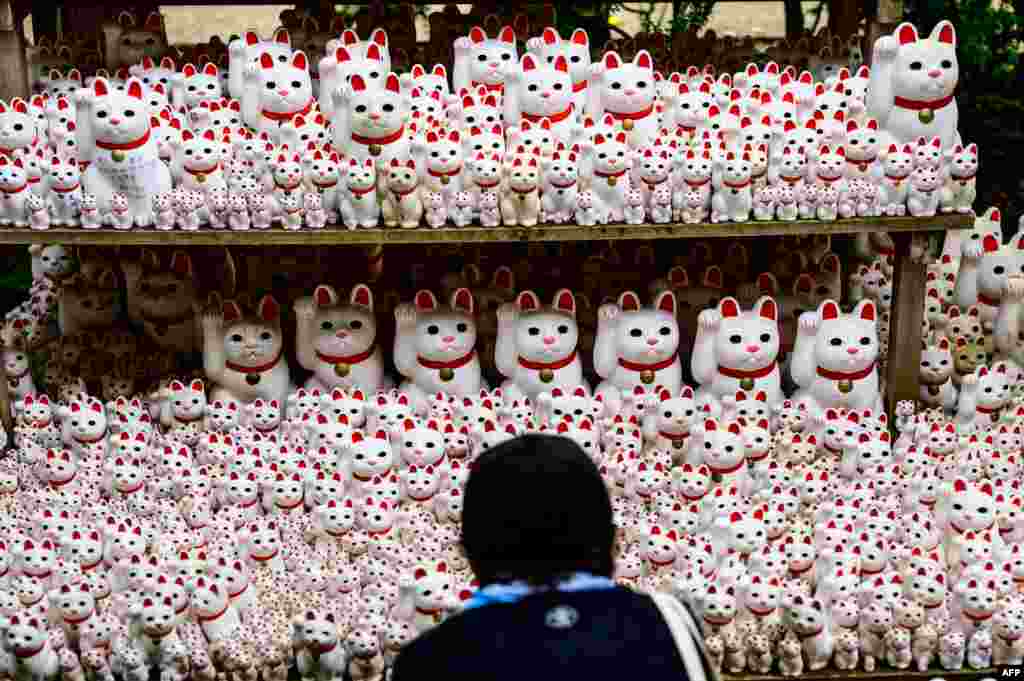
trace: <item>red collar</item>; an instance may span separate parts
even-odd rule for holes
[[[385,537],[391,533],[393,526],[391,526],[384,530],[376,531],[367,530],[366,532],[367,536],[371,538],[380,537]]]
[[[350,193],[358,196],[362,196],[370,193],[375,191],[376,187],[372,185],[370,187],[363,189],[359,189],[348,187],[347,188]]]
[[[253,424],[253,428],[259,432],[264,433],[268,433],[276,431],[279,425],[279,424],[272,425],[265,428],[261,428],[258,424]]]
[[[842,175],[834,177],[829,177],[818,175],[816,175],[816,179],[830,184],[839,181],[843,179]]]
[[[419,364],[425,368],[438,370],[443,369],[456,369],[466,365],[476,357],[475,348],[467,354],[455,360],[451,361],[430,360],[419,356],[417,358]]]
[[[326,528],[323,530],[329,535],[336,538],[343,537],[348,534],[348,530],[337,531]]]
[[[666,567],[675,563],[675,558],[670,559],[666,561],[659,561],[649,558],[648,562],[658,567]]]
[[[102,562],[102,557],[100,559],[91,564],[87,565],[80,565],[80,569],[82,573],[86,573],[91,571],[98,567]]]
[[[745,459],[741,459],[735,466],[725,469],[718,469],[705,462],[708,467],[713,474],[725,475],[733,473],[741,469],[745,464]]]
[[[803,634],[797,633],[796,636],[802,640],[806,640],[815,637],[823,632],[823,628],[819,628],[819,629],[813,632],[807,634]]]
[[[888,179],[895,181],[897,185],[909,177],[909,173],[903,176],[893,175],[886,173],[885,176]]]
[[[243,588],[236,592],[229,592],[229,598],[236,598],[240,596],[247,591],[250,582],[246,582],[245,586],[241,587]]]
[[[259,501],[257,496],[250,501],[243,503],[236,504],[241,508],[249,508],[255,505]]]
[[[373,478],[379,475],[382,479],[390,475],[391,469],[390,467],[383,472],[379,474],[372,474],[368,476],[362,476],[357,474],[353,471],[352,476],[357,480],[364,482],[369,482],[373,480]]]
[[[55,192],[60,193],[67,193],[72,192],[80,188],[80,182],[76,182],[72,187],[67,188],[51,187],[50,189]]]
[[[500,184],[500,180],[493,183],[482,183],[476,180],[475,184],[482,189],[491,189],[498,186]]]
[[[294,190],[300,186],[301,181],[297,181],[294,185],[284,185],[280,183],[275,179],[274,181],[275,187],[284,191],[289,192]]]
[[[846,159],[847,163],[857,166],[863,172],[867,170],[867,166],[877,160],[877,155],[870,158],[861,160],[857,159],[848,158]]]
[[[770,364],[764,368],[750,371],[719,366],[718,372],[724,376],[737,379],[743,379],[747,378],[754,379],[765,377],[772,373],[775,369],[777,361],[773,360]]]
[[[706,623],[712,626],[725,626],[729,624],[732,620],[727,618],[722,620],[717,621],[714,619],[709,619],[709,617],[705,615],[703,619]]]
[[[672,441],[682,441],[689,437],[690,435],[689,431],[677,434],[659,430],[658,435]]]
[[[92,444],[98,442],[104,438],[104,435],[101,435],[95,438],[89,439],[82,439],[76,436],[74,437],[75,441],[81,444]]]
[[[667,181],[669,177],[667,177],[655,182],[648,181],[647,179],[641,178],[642,181],[648,186],[650,191],[654,191],[654,187],[659,185]]]
[[[761,609],[753,608],[748,606],[747,609],[749,612],[759,618],[768,616],[776,611],[776,608],[765,609]]]
[[[327,183],[323,183],[312,180],[313,185],[319,189],[328,189],[336,186],[339,180],[334,180],[333,182]]]
[[[13,189],[0,188],[0,190],[5,194],[11,195],[20,193],[26,189],[28,185],[26,183],[17,188]]]
[[[1000,412],[998,408],[992,408],[986,407],[979,405],[977,405],[975,410],[981,413],[989,415]]]
[[[351,138],[353,142],[359,143],[365,145],[384,145],[392,143],[401,138],[404,132],[404,123],[398,130],[382,137],[372,137],[360,135],[355,133],[351,133]]]
[[[395,195],[400,197],[404,197],[414,193],[417,189],[417,186],[413,186],[412,188],[406,191],[400,191],[392,189],[391,192]]]
[[[503,83],[494,84],[490,84],[482,82],[476,81],[472,81],[471,84],[474,88],[484,86],[489,92],[503,92],[504,87]]]
[[[411,493],[408,495],[411,500],[417,502],[421,503],[429,501],[435,497],[437,493],[435,492],[425,497],[414,497]]]
[[[20,659],[25,659],[30,658],[36,655],[42,651],[46,644],[45,642],[34,649],[28,651],[20,650],[16,648],[14,650],[16,657]]]
[[[292,112],[281,113],[273,112],[265,110],[261,110],[261,115],[266,118],[274,121],[278,123],[289,122],[297,115],[305,116],[310,112],[314,100],[312,99],[300,110]]]
[[[537,191],[537,187],[534,187],[523,190],[518,189],[514,187],[510,186],[509,188],[513,191],[523,196],[531,194]]]
[[[651,364],[647,364],[629,361],[622,358],[618,358],[618,365],[623,368],[628,370],[640,372],[645,371],[658,371],[669,367],[677,360],[677,356],[674,354],[668,358],[659,362]]]
[[[74,625],[78,625],[88,620],[92,617],[93,613],[91,610],[88,614],[80,618],[76,618],[64,616],[62,620],[66,623]]]
[[[961,610],[962,614],[971,620],[977,623],[983,622],[989,620],[993,615],[993,613],[989,613],[985,615],[976,615],[972,614],[966,610]]]
[[[997,307],[1000,305],[1000,301],[992,298],[986,295],[979,292],[977,298],[978,302],[991,307]]]
[[[913,100],[897,96],[893,100],[896,107],[915,111],[926,110],[936,111],[945,107],[954,100],[954,93],[937,100]]]
[[[932,604],[922,603],[923,607],[927,609],[934,609],[942,607],[944,605],[944,601],[939,601],[938,603]]]
[[[329,653],[334,650],[337,646],[337,640],[328,646],[318,645],[314,648],[317,654],[322,655]]]
[[[220,169],[220,163],[218,162],[209,168],[196,170],[183,165],[183,170],[194,176],[205,176],[214,172]]]
[[[316,357],[320,360],[329,364],[347,364],[351,365],[358,364],[366,360],[375,352],[376,348],[375,344],[370,346],[366,351],[348,356],[338,356],[328,355],[319,351],[315,351]]]
[[[966,176],[961,177],[951,176],[951,180],[961,182],[962,184],[967,182],[975,178],[977,173],[976,172]]]
[[[282,510],[287,511],[291,511],[304,503],[302,498],[293,504],[289,505],[283,505],[279,503],[275,502],[275,507]]]
[[[747,187],[751,184],[751,180],[749,179],[744,182],[740,183],[732,183],[727,181],[723,181],[723,184],[728,187],[734,189],[742,189]]]
[[[791,185],[795,184],[805,178],[802,176],[788,176],[779,174],[779,178]]]
[[[218,619],[225,614],[231,602],[229,602],[219,611],[211,615],[204,615],[198,614],[197,619],[202,622],[209,622],[214,621]]]
[[[570,102],[569,106],[561,112],[550,115],[536,115],[523,112],[521,114],[523,118],[532,123],[539,123],[543,118],[547,118],[551,124],[560,122],[568,118],[574,112],[574,104]]]
[[[203,414],[198,415],[198,416],[190,418],[185,418],[177,416],[173,417],[175,421],[182,423],[193,423],[202,419],[203,418]]]
[[[229,361],[225,363],[227,368],[234,371],[245,374],[260,373],[271,369],[277,365],[281,357],[281,352],[279,352],[277,356],[269,362],[253,367],[247,367],[239,365]]]
[[[573,82],[573,92],[576,93],[580,92],[587,88],[588,84],[588,80],[584,79],[584,80],[577,82]]]
[[[811,564],[804,568],[800,569],[795,569],[788,566],[788,572],[793,575],[800,575],[805,573],[811,569],[814,565],[813,561]]]
[[[880,568],[876,570],[868,570],[864,568],[859,568],[859,576],[870,575],[874,575],[878,574],[882,572],[883,568]]]
[[[862,379],[870,375],[875,368],[876,362],[873,361],[869,366],[862,370],[849,373],[829,370],[821,367],[817,367],[817,374],[822,377],[831,380],[846,380],[853,381]]]
[[[617,121],[630,120],[640,120],[645,118],[653,112],[654,108],[653,102],[649,107],[637,112],[627,112],[623,113],[611,111],[606,109],[606,112],[611,114]]]
[[[575,348],[571,354],[562,359],[552,363],[546,363],[527,360],[520,356],[518,360],[519,365],[525,368],[538,371],[547,369],[550,370],[555,370],[563,368],[567,366],[575,360],[577,355]]]
[[[684,180],[685,183],[692,188],[696,188],[704,186],[710,182],[710,178],[700,181]]]
[[[681,492],[680,496],[681,496],[688,501],[693,502],[700,501],[706,496],[707,492],[706,492],[698,496],[691,496]]]
[[[553,182],[549,183],[554,187],[560,189],[566,189],[575,185],[576,181],[574,180],[565,184],[560,184]]]
[[[102,149],[112,151],[124,151],[133,150],[143,146],[149,141],[151,132],[148,128],[146,133],[141,137],[133,141],[122,143],[107,142],[99,139],[95,140],[95,145]]]
[[[50,486],[55,488],[59,488],[64,486],[74,481],[77,475],[77,471],[69,478],[64,480],[56,481],[50,481]]]
[[[431,176],[436,177],[443,177],[445,176],[450,177],[458,175],[462,169],[462,165],[450,171],[436,171],[432,169],[428,168],[428,172]]]
[[[277,548],[273,553],[267,556],[263,557],[252,555],[250,556],[252,560],[259,562],[265,562],[271,560],[277,556],[279,551]]]
[[[608,173],[594,169],[594,174],[600,177],[606,178],[615,177],[620,177],[624,175],[626,171],[626,168],[621,171],[613,173]]]

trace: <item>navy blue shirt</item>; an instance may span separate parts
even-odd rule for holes
[[[601,680],[642,679],[646,681],[684,681],[688,678],[671,632],[651,598],[621,587],[615,589],[572,592],[550,591],[535,593],[513,604],[493,604],[461,612],[408,644],[395,661],[390,681],[409,681],[430,679],[488,681]]]

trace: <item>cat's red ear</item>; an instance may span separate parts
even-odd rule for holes
[[[778,320],[778,307],[774,299],[766,297],[761,300],[758,305],[758,316],[774,321]]]
[[[918,38],[918,34],[916,29],[911,23],[902,23],[896,30],[896,35],[900,45],[904,45],[917,42]]]
[[[838,305],[833,300],[827,300],[822,304],[820,316],[822,320],[838,319],[840,312]]]
[[[260,64],[263,69],[273,69],[275,66],[274,61],[270,54],[263,52],[260,57]]]
[[[943,20],[934,28],[932,35],[935,36],[938,42],[956,46],[956,38],[955,29],[952,23],[947,20]]]
[[[108,95],[108,85],[107,80],[101,77],[94,78],[93,84],[94,96],[99,97]],[[0,109],[0,113],[6,113],[6,106],[2,109]]]
[[[673,318],[676,316],[677,302],[674,292],[670,290],[666,290],[659,294],[655,301],[655,308],[663,312],[670,314]]]
[[[270,295],[265,295],[260,301],[258,305],[258,311],[261,319],[266,322],[275,322],[279,320],[280,310],[280,306],[274,298]]]

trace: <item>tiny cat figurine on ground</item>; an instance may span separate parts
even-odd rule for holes
[[[755,220],[770,220],[774,218],[775,214],[776,187],[765,187],[760,189],[755,193],[753,201],[753,214]]]
[[[689,189],[685,194],[685,201],[680,211],[680,216],[683,222],[689,224],[698,224],[707,220],[708,216],[708,200],[700,190],[696,189]]]
[[[157,230],[165,231],[169,231],[174,229],[176,218],[174,208],[174,195],[169,192],[156,194],[153,198],[153,203],[155,223],[154,225]]]
[[[598,209],[593,192],[589,190],[583,190],[578,193],[577,197],[575,213],[575,220],[578,225],[583,226],[593,226],[597,224],[598,218]]]
[[[247,200],[250,212],[251,226],[255,229],[270,229],[272,222],[272,216],[270,202],[267,195],[257,192],[248,195]]]
[[[941,193],[941,204],[943,212],[950,212],[969,213],[972,209],[973,204],[977,194],[976,185],[976,176],[978,169],[978,147],[973,143],[963,147],[959,144],[954,147],[952,160],[949,165],[949,174]]]
[[[200,218],[198,212],[198,208],[202,200],[202,196],[201,192],[196,192],[179,187],[175,194],[175,201],[176,223],[179,229],[186,231],[198,231],[200,224]]]
[[[281,221],[284,229],[292,231],[301,230],[303,222],[303,205],[299,202],[304,200],[297,191],[292,193],[283,194],[278,197],[278,204],[281,210]]]
[[[458,227],[464,227],[471,224],[473,215],[475,208],[473,204],[473,194],[467,190],[454,192],[449,210],[449,214],[454,224]]]
[[[940,173],[936,168],[925,166],[918,166],[911,174],[907,202],[907,210],[913,217],[931,217],[935,215],[939,207],[941,182]]]
[[[650,209],[650,218],[652,222],[659,224],[664,224],[672,221],[672,192],[671,187],[667,182],[655,190],[651,196]]]
[[[491,190],[481,192],[479,197],[480,217],[480,225],[486,227],[497,227],[500,223],[500,213],[498,195],[496,191]]]

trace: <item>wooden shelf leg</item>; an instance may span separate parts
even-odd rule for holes
[[[926,264],[910,260],[911,233],[893,232],[891,236],[895,246],[895,253],[893,273],[893,297],[890,314],[890,332],[887,367],[887,406],[892,424],[896,405],[903,400],[916,400],[919,395],[919,369],[921,353],[921,334],[926,278]]]
[[[27,100],[30,94],[24,44],[19,26],[15,26],[15,17],[10,0],[0,0],[0,99],[7,101],[14,97],[21,97]]]

